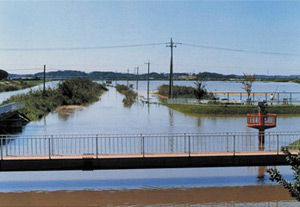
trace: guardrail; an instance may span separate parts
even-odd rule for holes
[[[300,132],[267,132],[265,135],[256,133],[228,133],[208,133],[194,134],[188,133],[166,134],[129,134],[107,135],[99,134],[83,135],[22,135],[18,136],[0,135],[0,143],[1,159],[8,156],[47,156],[50,160],[53,155],[92,155],[97,158],[103,155],[126,155],[139,154],[143,155],[150,154],[183,154],[190,155],[194,153],[232,153],[232,155],[241,152],[257,152],[266,151],[279,153],[281,148],[294,143],[291,149],[300,149]],[[264,137],[265,143],[259,144],[258,139]]]
[[[12,104],[8,104],[6,105],[0,106],[0,117],[1,115],[1,114],[6,113],[12,111],[18,110],[22,108],[24,108],[24,103],[10,103]]]

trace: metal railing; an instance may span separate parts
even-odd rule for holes
[[[206,133],[196,134],[188,133],[166,134],[130,134],[108,135],[99,134],[83,135],[22,135],[18,136],[4,135],[0,135],[0,143],[1,159],[10,156],[43,156],[50,160],[52,156],[61,155],[74,155],[93,156],[97,158],[104,155],[140,155],[144,156],[148,154],[154,155],[167,154],[184,154],[188,157],[195,153],[232,153],[233,156],[240,152],[246,153],[249,152],[269,151],[267,152],[280,152],[281,147],[288,146],[292,149],[300,149],[300,132],[268,132],[264,135],[256,133],[228,133]],[[257,142],[264,137],[264,142]]]
[[[277,115],[275,114],[259,115],[261,114],[248,114],[247,117],[247,122],[248,126],[251,125],[269,126],[276,126],[276,121]]]
[[[1,115],[1,114],[6,113],[12,111],[18,110],[24,107],[24,103],[12,103],[10,104],[5,105],[1,106],[0,107],[0,117]]]
[[[269,92],[252,92],[249,97],[249,100],[247,94],[243,92],[211,92],[220,100],[202,100],[186,98],[177,98],[169,99],[167,102],[170,104],[190,104],[194,105],[199,104],[250,104],[255,105],[259,102],[261,101],[265,101],[269,104],[271,105],[280,104],[300,104],[300,92],[273,92],[275,93]]]

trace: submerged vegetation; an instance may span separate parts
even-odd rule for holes
[[[14,102],[23,102],[25,105],[25,107],[19,111],[26,115],[29,119],[33,120],[37,120],[41,118],[48,113],[54,111],[58,106],[65,105],[82,105],[89,104],[98,100],[101,94],[105,91],[107,91],[106,87],[100,84],[91,81],[91,80],[80,78],[75,78],[64,81],[58,85],[58,87],[54,89],[49,88],[45,90],[45,94],[42,90],[31,91],[26,94],[21,94],[10,97],[10,98],[1,104],[6,104]]]
[[[125,107],[130,107],[135,101],[138,94],[130,87],[129,87],[125,85],[117,85],[116,88],[117,91],[125,96],[123,100],[123,101]]]
[[[176,86],[178,85],[173,86],[173,98],[187,98],[206,99],[210,99],[208,100],[216,99],[214,95],[212,93],[208,93],[203,82],[199,81],[197,81],[193,83],[197,86],[194,88],[195,87],[185,86]],[[169,93],[169,85],[165,85],[165,84],[158,87],[158,94],[162,96],[166,96],[167,97]]]

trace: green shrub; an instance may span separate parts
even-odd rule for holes
[[[54,89],[49,88],[45,90],[45,94],[42,90],[30,91],[26,94],[21,94],[10,97],[10,98],[1,104],[6,104],[14,102],[23,102],[25,105],[25,107],[19,111],[25,114],[29,119],[33,120],[37,120],[41,118],[48,113],[55,110],[58,106],[65,105],[77,105],[88,104],[98,100],[100,95],[107,90],[104,86],[93,82],[87,79],[75,78],[77,79],[70,79],[63,82],[58,85],[58,88]]]
[[[116,88],[117,91],[122,94],[126,96],[124,97],[123,101],[124,105],[126,107],[131,107],[131,106],[135,101],[138,94],[129,87],[125,85],[117,85]]]

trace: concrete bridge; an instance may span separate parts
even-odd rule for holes
[[[217,167],[248,166],[260,166],[287,165],[284,154],[279,150],[283,146],[289,146],[292,151],[296,154],[300,146],[299,142],[296,141],[300,139],[300,132],[270,132],[265,135],[265,144],[258,144],[258,133],[212,133],[192,134],[188,133],[174,134],[133,134],[105,135],[101,134],[83,135],[28,135],[14,136],[4,135],[0,136],[0,148],[1,154],[0,167],[0,171],[32,171],[55,170],[93,170],[126,169],[169,168]]]
[[[22,127],[30,121],[25,115],[18,112],[18,110],[23,108],[24,107],[24,103],[12,103],[6,105],[0,106],[0,132],[3,133],[7,133],[12,132],[21,131]]]

